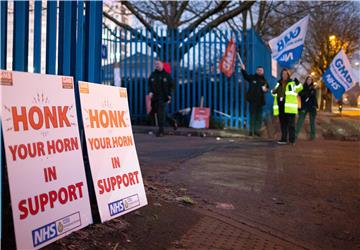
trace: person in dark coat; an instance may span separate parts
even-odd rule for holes
[[[249,85],[246,97],[249,104],[250,118],[250,128],[249,135],[251,136],[255,135],[260,137],[260,131],[262,123],[262,115],[263,107],[265,104],[265,94],[269,89],[269,85],[266,80],[264,76],[264,71],[263,67],[259,66],[256,70],[256,74],[250,75],[246,72],[244,64],[242,67],[242,73],[244,78],[249,84]]]
[[[177,128],[177,124],[175,120],[171,118],[167,115],[167,104],[171,102],[171,95],[174,88],[174,83],[170,75],[164,69],[164,63],[158,60],[155,63],[155,70],[151,74],[149,78],[149,94],[151,98],[151,110],[150,115],[155,116],[155,120],[157,120],[158,130],[159,131],[155,134],[159,137],[164,135],[164,128],[166,120],[176,129]]]
[[[301,108],[298,117],[296,129],[296,136],[297,138],[299,134],[307,113],[309,113],[310,123],[310,140],[314,140],[316,136],[315,121],[316,114],[318,106],[317,99],[317,95],[313,80],[311,76],[308,76],[305,81],[303,85],[303,89],[300,93],[299,91],[299,95],[301,98]]]

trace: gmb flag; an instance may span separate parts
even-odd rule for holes
[[[293,25],[285,31],[279,36],[269,41],[269,45],[272,51],[272,58],[278,61],[282,67],[291,68],[301,57],[304,45],[305,38],[308,26],[309,16],[305,16],[305,17]]]
[[[330,65],[323,75],[322,78],[323,81],[333,94],[337,100],[341,99],[343,93],[349,89],[353,84],[355,82],[352,73],[352,68],[348,59],[346,55],[342,49],[335,57]]]

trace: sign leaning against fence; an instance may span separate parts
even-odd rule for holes
[[[296,23],[286,30],[279,36],[269,41],[269,45],[272,51],[272,58],[278,61],[281,66],[285,67],[290,68],[296,63],[300,60],[304,45],[305,38],[307,31],[309,19],[309,16],[305,16],[305,17]]]
[[[331,91],[334,95],[337,100],[341,99],[344,92],[351,88],[354,82],[354,78],[352,72],[352,68],[350,63],[344,51],[341,49],[339,53],[335,57],[330,65],[323,75],[322,78],[325,84]]]
[[[24,249],[40,248],[72,232],[82,228],[92,223],[92,219],[86,179],[79,135],[74,93],[73,77],[45,75],[6,71],[0,71],[1,85],[1,102],[2,124],[12,207],[17,249]]]
[[[88,153],[91,170],[101,221],[106,221],[132,211],[146,205],[147,201],[135,146],[131,125],[126,88],[116,87],[83,82],[79,82],[81,105]]]

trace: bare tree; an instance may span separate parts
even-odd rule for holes
[[[273,37],[278,35],[288,27],[306,15],[310,13],[310,21],[303,54],[300,65],[309,73],[314,72],[316,80],[319,80],[331,62],[334,57],[342,47],[349,56],[360,49],[360,30],[356,28],[360,20],[358,3],[338,1],[330,2],[307,2],[303,1],[301,2],[287,2],[280,5],[273,9],[266,18],[266,21],[260,31],[264,40],[268,41]],[[332,94],[322,82],[321,87],[321,110],[331,111],[332,99]]]
[[[202,36],[206,35],[207,31],[220,25],[242,13],[247,11],[256,1],[165,1],[122,1],[121,3],[129,10],[152,35],[154,42],[153,50],[160,54],[161,51],[168,54],[177,50],[184,51],[184,56],[194,46],[194,42],[186,46],[185,41],[189,39],[199,41]],[[144,38],[141,33],[129,26],[120,22],[104,11],[103,15],[108,18],[121,27],[131,32],[132,35],[139,38]],[[165,25],[167,30],[166,38],[161,38],[154,30],[154,25],[158,24]],[[170,43],[162,42],[171,37],[171,36],[180,37],[182,41],[176,46],[169,46]]]

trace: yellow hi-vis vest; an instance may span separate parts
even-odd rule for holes
[[[297,114],[298,112],[298,99],[297,97],[299,92],[303,89],[303,85],[301,84],[296,85],[294,81],[291,81],[286,84],[285,95],[285,97],[284,112],[290,114]],[[278,116],[279,114],[279,108],[277,100],[277,94],[273,94],[271,90],[272,95],[274,96],[273,111],[274,116]],[[274,88],[273,90],[275,90],[281,84],[277,83]]]

